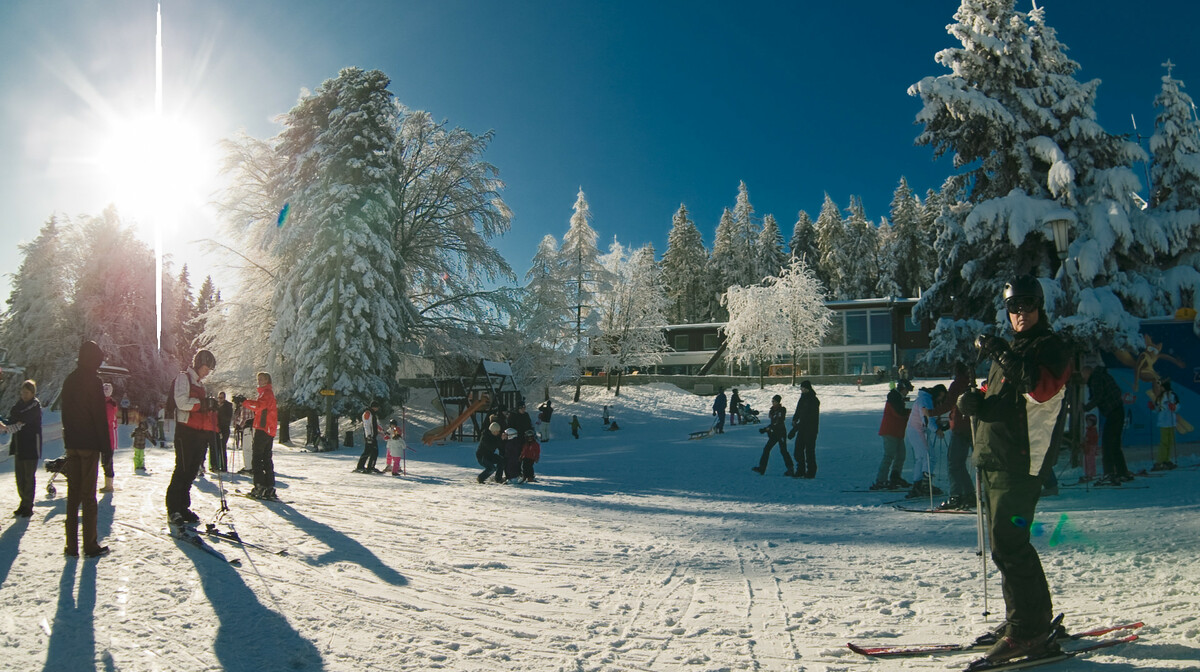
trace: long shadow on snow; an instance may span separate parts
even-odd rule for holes
[[[217,632],[213,644],[213,650],[224,670],[253,670],[257,672],[325,670],[324,661],[315,645],[300,635],[282,615],[264,606],[254,592],[247,587],[241,575],[229,564],[181,541],[180,546],[195,566],[204,592],[218,620]]]
[[[19,518],[0,535],[0,585],[3,585],[16,559],[22,538],[29,525],[29,519]]]
[[[94,612],[96,601],[96,586],[97,560],[84,560],[79,579],[79,593],[75,596],[75,576],[80,560],[76,558],[67,558],[60,581],[58,602],[47,647],[47,655],[43,672],[57,672],[65,670],[95,670],[95,641]]]
[[[306,517],[290,506],[284,503],[271,504],[271,510],[314,538],[329,547],[329,551],[317,557],[308,560],[309,564],[320,565],[341,562],[351,562],[371,571],[382,580],[392,585],[403,586],[408,584],[408,579],[383,563],[377,556],[356,540],[329,526]]]

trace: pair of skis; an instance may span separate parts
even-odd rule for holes
[[[1130,633],[1073,647],[1064,647],[1064,651],[1043,657],[1018,659],[991,664],[982,659],[965,668],[971,672],[995,672],[1028,668],[1060,661],[1086,653],[1138,640],[1138,634]],[[855,653],[874,658],[889,658],[912,657],[983,650],[991,645],[972,643],[951,644],[925,644],[882,646],[873,646],[851,643],[847,646]],[[1061,644],[1139,629],[1145,624],[1141,622],[1131,622],[1079,632],[1058,639]]]

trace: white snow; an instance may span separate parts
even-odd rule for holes
[[[27,522],[4,518],[0,541],[0,668],[16,670],[521,670],[949,670],[970,659],[970,654],[889,662],[860,659],[845,648],[846,641],[918,642],[968,639],[1002,618],[997,612],[986,624],[974,517],[898,513],[888,503],[901,495],[863,492],[882,454],[877,431],[887,385],[816,387],[823,405],[816,480],[785,479],[777,452],[763,477],[751,472],[764,441],[753,425],[695,442],[687,434],[711,426],[711,400],[657,384],[625,386],[619,399],[588,386],[580,403],[570,403],[569,388],[555,389],[554,439],[544,444],[538,484],[477,484],[473,445],[418,446],[405,477],[351,474],[359,449],[312,454],[276,445],[275,461],[283,504],[272,505],[230,495],[228,519],[245,539],[288,552],[284,557],[215,542],[240,568],[164,537],[164,492],[174,462],[171,449],[148,448],[149,476],[133,476],[127,426],[116,459],[118,492],[100,499],[100,534],[114,552],[101,560],[66,561],[62,556],[65,483],[58,479],[58,497],[45,498],[46,471],[39,471],[35,515]],[[1144,619],[1141,641],[1054,669],[1194,670],[1200,657],[1199,470],[1184,468],[1116,490],[1069,488],[1041,502],[1036,540],[1056,603],[1071,628]],[[193,508],[208,520],[219,506],[216,480],[209,474],[193,487]],[[438,418],[426,393],[413,395],[409,436],[418,436]],[[790,412],[799,394],[794,387],[745,387],[741,396],[764,412],[771,394],[782,393]],[[998,576],[988,562],[989,610],[1003,612]],[[621,432],[600,431],[604,403],[621,425]],[[1146,449],[1126,451],[1134,470],[1149,466]],[[566,427],[572,413],[580,416],[583,438],[574,441]],[[1196,444],[1181,447],[1181,464],[1197,466]],[[51,424],[46,457],[62,451]],[[944,481],[944,447],[938,445],[934,467]],[[231,476],[225,485],[246,490],[248,477]],[[15,488],[4,487],[4,505],[15,509]],[[1062,483],[1075,482],[1079,471],[1063,468]],[[0,463],[9,485],[13,463]]]

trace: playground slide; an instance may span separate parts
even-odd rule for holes
[[[459,426],[465,422],[476,412],[487,406],[490,402],[487,396],[483,396],[465,409],[461,414],[449,423],[443,426],[434,428],[426,432],[422,437],[422,442],[426,445],[431,445],[436,441],[442,440],[455,431]]]

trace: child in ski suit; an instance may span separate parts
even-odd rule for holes
[[[104,483],[97,492],[109,493],[114,491],[113,480],[115,473],[113,467],[113,453],[118,445],[117,434],[117,414],[118,406],[116,401],[112,398],[113,388],[112,383],[104,383],[102,387],[105,397],[105,407],[107,414],[107,424],[110,434],[110,440],[114,451],[106,453],[101,452],[101,461],[104,472]]]
[[[146,441],[150,434],[148,420],[142,419],[132,433],[133,447],[133,459],[135,471],[145,471],[145,463],[144,458]]]
[[[521,440],[516,429],[510,427],[504,431],[504,440],[503,444],[502,457],[504,464],[504,481],[516,481],[519,477],[521,465],[521,455],[522,451]]]
[[[402,462],[407,446],[396,420],[391,420],[386,434],[387,460],[387,467],[393,476],[399,476]]]
[[[1170,459],[1175,447],[1175,436],[1177,421],[1176,415],[1179,404],[1179,398],[1172,390],[1170,380],[1162,380],[1161,385],[1161,390],[1156,400],[1151,402],[1151,409],[1157,412],[1157,424],[1160,434],[1160,442],[1157,452],[1157,457],[1151,470],[1155,471],[1173,469],[1177,466]]]
[[[536,482],[536,479],[533,466],[540,458],[540,445],[537,441],[533,430],[527,430],[524,439],[524,444],[521,449],[520,461],[522,482]]]
[[[581,425],[578,419],[577,415],[572,415],[572,419],[570,424],[570,428],[575,439],[579,439],[579,430]]]

